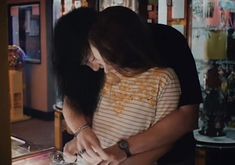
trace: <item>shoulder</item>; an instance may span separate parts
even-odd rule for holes
[[[154,76],[156,76],[156,78],[161,78],[167,80],[173,80],[178,79],[178,78],[174,70],[173,69],[168,67],[169,68],[164,68],[154,67],[156,68],[151,68],[149,71],[149,73],[153,75]]]

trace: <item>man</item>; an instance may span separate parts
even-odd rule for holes
[[[195,164],[195,143],[193,135],[193,130],[197,127],[198,115],[198,111],[200,103],[202,103],[202,99],[199,80],[194,59],[186,39],[180,32],[173,28],[169,26],[160,24],[149,24],[149,25],[153,32],[156,47],[163,59],[169,67],[173,68],[180,80],[182,94],[180,99],[179,106],[178,110],[172,113],[163,119],[150,129],[155,129],[156,132],[161,132],[154,138],[156,139],[155,144],[150,144],[155,146],[155,150],[151,152],[141,153],[140,152],[139,157],[133,157],[126,161],[126,164],[130,164],[143,162],[149,162],[149,160],[159,159],[157,164],[164,165],[191,165]],[[138,141],[138,137],[134,137],[129,140],[130,147]],[[170,151],[165,154],[164,148],[173,143],[175,143]],[[138,150],[137,147],[133,150]],[[161,155],[165,155],[162,158]]]

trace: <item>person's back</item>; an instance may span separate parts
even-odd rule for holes
[[[163,60],[165,61],[167,66],[173,68],[179,78],[181,86],[182,93],[180,101],[179,106],[188,105],[199,104],[202,102],[202,98],[201,94],[200,85],[197,73],[195,62],[190,49],[187,42],[186,38],[178,31],[172,27],[167,25],[157,24],[149,24],[153,32],[154,39],[155,41],[155,45],[158,51],[162,56]],[[186,158],[190,156],[194,157],[195,148],[195,144],[192,131],[186,135],[179,140],[177,142],[171,151],[167,153],[164,157],[159,160],[159,164],[173,164],[177,162],[182,162]]]

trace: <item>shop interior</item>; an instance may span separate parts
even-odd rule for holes
[[[121,5],[126,6],[135,11],[149,23],[158,23],[170,25],[178,30],[186,37],[193,54],[196,64],[204,101],[200,106],[198,125],[198,129],[194,131],[195,138],[197,143],[196,165],[217,165],[230,163],[234,164],[235,160],[232,155],[235,151],[235,0],[131,0],[114,0],[110,1],[102,0],[11,0],[6,0],[1,5],[0,17],[5,24],[0,24],[0,31],[3,39],[0,43],[0,54],[2,54],[0,62],[1,69],[1,75],[0,96],[1,125],[0,130],[4,150],[0,146],[0,153],[5,158],[0,161],[11,163],[14,165],[22,165],[26,163],[32,163],[32,165],[45,165],[52,161],[55,151],[62,150],[63,145],[67,136],[66,129],[66,125],[63,120],[62,109],[62,102],[57,89],[54,75],[51,68],[50,55],[52,52],[52,39],[53,27],[57,19],[75,8],[82,7],[91,7],[100,11],[109,6],[116,5]],[[18,52],[16,57],[13,52]]]

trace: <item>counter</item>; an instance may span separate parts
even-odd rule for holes
[[[51,155],[55,152],[55,148],[53,147],[46,148],[44,147],[36,146],[16,137],[12,136],[11,138],[12,150],[11,148],[12,154],[12,165],[49,165],[51,160]]]

